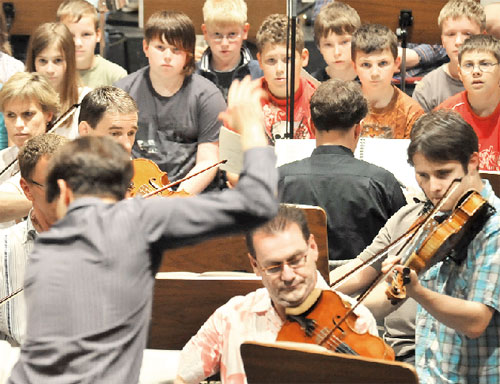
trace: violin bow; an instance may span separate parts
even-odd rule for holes
[[[445,193],[436,206],[429,212],[420,221],[416,222],[404,233],[377,253],[372,256],[330,284],[330,287],[336,289],[341,282],[346,281],[356,272],[365,268],[378,260],[403,241],[406,240],[406,243],[401,247],[396,256],[407,246],[412,239],[414,239],[421,229],[425,227],[425,226],[443,206],[459,185],[461,178],[457,178],[452,181]]]
[[[52,125],[47,128],[46,133],[51,133],[60,126],[70,117],[74,114],[76,110],[79,106],[79,104],[73,104],[70,108],[61,115]],[[11,167],[16,164],[18,160],[17,157],[12,161],[1,171],[0,172],[0,177]],[[18,171],[14,172],[17,173]]]
[[[228,161],[226,160],[222,160],[208,167],[184,178],[171,183],[153,191],[142,196],[144,198],[148,198],[164,191],[185,181],[206,171],[210,169],[225,163]]]
[[[9,295],[1,299],[0,300],[0,305],[4,304],[5,303],[13,298],[18,294],[23,291],[24,287],[20,287],[15,291],[13,292]]]
[[[331,284],[331,287],[335,287],[340,281],[352,277],[354,272],[371,264],[374,260],[378,260],[381,256],[386,254],[389,250],[393,248],[394,244],[409,237],[406,242],[395,255],[397,255],[415,238],[417,233],[420,235],[422,229],[434,216],[441,208],[458,187],[462,179],[454,179],[450,184],[444,195],[432,210],[426,215],[424,219],[414,225],[405,233],[389,245],[366,261],[347,273],[335,282]],[[336,330],[373,290],[391,271],[392,269],[385,273],[380,273],[378,277],[358,296],[356,302],[342,318],[338,320],[332,331]]]

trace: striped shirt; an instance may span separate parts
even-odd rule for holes
[[[484,181],[485,185],[481,194],[497,211],[487,222],[481,231],[468,246],[467,257],[460,266],[448,259],[431,267],[421,278],[422,285],[439,293],[474,302],[479,302],[495,310],[489,325],[479,338],[472,339],[441,323],[431,316],[420,305],[417,311],[416,326],[416,366],[421,383],[431,384],[438,383],[468,383],[491,384],[500,382],[500,236],[500,199],[493,194],[490,184]]]
[[[30,216],[27,220],[6,229],[0,230],[0,253],[1,257],[0,268],[0,299],[6,297],[11,294],[19,288],[23,286],[26,265],[28,257],[33,247],[36,231],[34,228]],[[15,345],[21,344],[25,334],[26,322],[26,310],[23,291],[11,299],[0,306],[0,338],[8,341]]]

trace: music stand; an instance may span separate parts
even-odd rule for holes
[[[244,365],[248,383],[309,383],[352,384],[418,384],[418,378],[414,367],[409,364],[361,357],[324,351],[312,351],[309,345],[295,343],[286,345],[248,342],[241,345],[241,354]]]

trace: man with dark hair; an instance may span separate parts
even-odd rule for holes
[[[366,305],[380,317],[390,313],[385,319],[386,339],[393,347],[399,359],[411,362],[413,356],[421,383],[490,383],[500,381],[500,368],[498,362],[500,358],[500,246],[500,199],[496,197],[487,180],[481,180],[479,173],[478,139],[473,129],[458,113],[446,110],[429,113],[420,118],[414,126],[408,151],[409,161],[414,167],[417,180],[428,200],[405,206],[391,218],[366,250],[350,263],[332,272],[332,282],[380,251],[400,236],[431,207],[436,205],[445,195],[451,184],[461,180],[454,192],[443,202],[439,214],[449,214],[466,191],[476,190],[491,206],[479,231],[467,245],[461,245],[442,259],[433,262],[419,277],[411,270],[410,281],[406,288],[409,299],[395,310],[385,296],[386,283],[380,284],[366,301]],[[358,272],[338,288],[345,293],[354,292],[364,287],[376,277],[381,266],[379,261]],[[416,249],[413,244],[398,253],[403,244],[390,248],[382,269],[386,273],[398,259],[394,255],[409,255]]]
[[[267,147],[267,140],[262,125],[260,105],[261,92],[258,84],[247,79],[234,83],[229,92],[230,109],[223,114],[241,133],[241,144],[245,152],[244,169],[236,189],[184,199],[168,198],[124,199],[133,174],[129,156],[122,147],[107,137],[85,137],[77,139],[60,150],[50,163],[47,180],[47,200],[56,202],[59,221],[45,234],[39,238],[30,260],[25,281],[25,292],[28,311],[26,340],[21,349],[21,357],[10,378],[10,383],[72,382],[101,383],[137,383],[151,315],[152,289],[163,252],[168,249],[194,243],[215,235],[250,229],[266,221],[276,213],[276,174],[273,149]]]
[[[246,377],[240,353],[240,345],[245,341],[274,342],[286,318],[286,308],[299,306],[307,300],[315,289],[328,290],[328,286],[316,269],[318,248],[313,236],[309,230],[304,213],[299,208],[281,205],[275,218],[247,234],[248,256],[255,274],[262,277],[264,287],[245,296],[236,296],[221,307],[208,319],[196,335],[186,344],[181,353],[176,383],[198,383],[205,378],[220,371],[222,382],[246,382]],[[377,334],[376,325],[373,317],[365,307],[359,306],[355,312],[360,316],[355,325],[356,331]],[[343,299],[352,303],[352,299],[343,295]]]
[[[56,211],[55,204],[48,203],[45,199],[47,165],[53,153],[69,140],[65,138],[54,134],[41,134],[25,142],[18,155],[21,176],[20,185],[27,199],[33,204],[26,220],[8,228],[0,231],[0,254],[2,258],[0,265],[0,299],[8,296],[23,287],[26,265],[37,235],[48,229],[56,220]],[[24,340],[26,328],[26,307],[23,293],[21,292],[7,302],[0,306],[0,340],[5,340],[13,347],[18,347]],[[12,366],[11,356],[17,360],[18,348],[11,349],[4,345],[1,352],[0,382],[4,382],[4,373],[8,374]]]
[[[149,65],[116,82],[115,85],[127,91],[137,102],[139,109],[139,130],[133,150],[134,157],[146,158],[154,161],[161,170],[168,173],[170,181],[176,181],[206,168],[219,160],[218,141],[221,124],[217,117],[226,107],[223,95],[213,82],[195,73],[194,51],[196,35],[194,26],[190,18],[180,11],[157,11],[150,16],[144,28],[143,52],[148,59]],[[178,189],[194,194],[200,193],[210,185],[217,173],[217,169],[213,168],[180,184]],[[215,187],[215,183],[209,187]]]
[[[355,158],[353,154],[360,135],[360,122],[368,111],[367,103],[357,83],[333,79],[321,84],[311,99],[311,114],[316,130],[316,143],[317,147],[309,158],[284,165],[279,168],[279,188],[282,202],[321,206],[327,212],[329,256],[330,260],[345,260],[354,258],[370,243],[388,219],[406,203],[398,182],[391,173],[381,168]]]
[[[121,144],[130,155],[138,128],[138,110],[137,105],[133,98],[126,92],[119,88],[111,86],[104,86],[95,89],[88,93],[83,99],[81,103],[78,128],[80,136],[109,136]]]

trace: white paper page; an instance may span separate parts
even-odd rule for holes
[[[310,156],[316,147],[316,139],[281,139],[275,141],[275,151],[277,158],[277,167],[288,163],[306,158]]]
[[[407,151],[410,141],[409,139],[388,139],[366,138],[361,138],[355,152],[355,157],[384,168],[393,173],[396,178],[407,188],[419,191],[420,189],[416,181],[413,167],[408,164],[407,157]]]
[[[220,164],[220,169],[229,172],[239,174],[243,167],[243,153],[239,134],[224,127],[220,128],[219,143],[219,152],[221,160],[228,160],[225,164]]]

